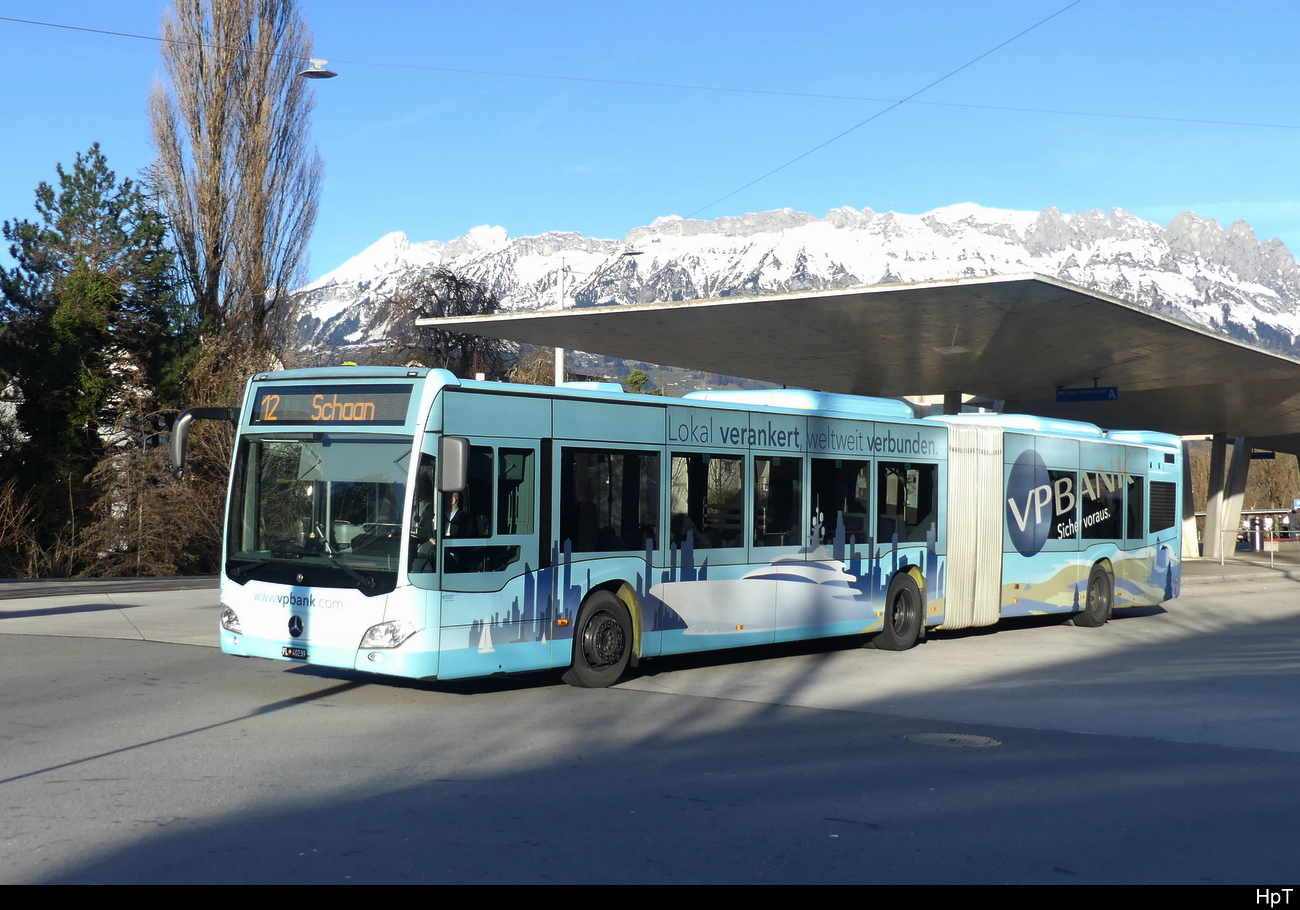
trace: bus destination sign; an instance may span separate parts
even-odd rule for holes
[[[400,426],[405,424],[412,388],[412,384],[384,385],[295,384],[283,386],[261,386],[256,388],[250,425],[343,426]]]

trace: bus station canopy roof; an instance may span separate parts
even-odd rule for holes
[[[1256,447],[1300,454],[1300,360],[1227,338],[1139,306],[1040,275],[1028,274],[756,296],[421,320],[421,325],[831,392],[881,396],[940,395],[952,390],[1005,402],[1005,411],[1082,420],[1112,429],[1151,429],[1182,435],[1222,433],[1250,438]],[[1057,388],[1118,387],[1118,401],[1057,403]]]

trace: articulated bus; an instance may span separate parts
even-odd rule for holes
[[[1101,626],[1116,608],[1158,604],[1179,594],[1182,454],[1177,437],[1026,416],[971,415],[916,418],[906,402],[793,390],[697,392],[680,399],[627,394],[615,383],[570,384],[559,388],[463,381],[442,370],[346,367],[265,373],[252,378],[239,411],[226,517],[219,634],[224,652],[424,679],[452,679],[557,668],[574,686],[609,686],[643,660],[671,654],[834,636],[860,636],[881,650],[907,650],[930,631],[993,625],[1004,617],[1055,613],[1079,626]],[[214,409],[195,409],[178,420],[172,447],[181,466],[189,419],[216,416]]]

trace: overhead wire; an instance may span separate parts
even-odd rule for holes
[[[922,101],[916,98],[1080,4],[1083,0],[1073,1],[901,99],[894,99],[865,96],[631,80],[434,66],[430,65],[332,59],[335,65],[360,66],[419,70],[459,74],[547,80],[648,88],[657,88],[834,100],[881,102],[888,106],[737,188],[694,210],[685,217],[691,218],[761,182],[906,104],[981,110],[1226,126],[1284,129],[1300,129],[1300,125],[1289,124],[1071,110],[1067,109],[1033,108],[954,102]],[[17,23],[157,42],[196,43],[133,33],[1,16],[0,20]]]
[[[952,77],[1076,6],[1084,0],[1073,0],[1067,5],[938,78],[907,96],[778,166],[732,191],[697,209],[684,217],[688,219],[736,195],[839,140],[899,107],[919,95]]]
[[[1232,120],[1076,110],[1060,108],[1041,108],[969,103],[918,100],[914,97],[925,89],[903,99],[861,95],[794,91],[786,90],[623,79],[439,66],[329,58],[336,65],[405,69],[456,74],[585,83],[603,85],[756,95],[827,100],[879,102],[893,105],[906,104],[1009,112],[1122,119],[1223,126],[1300,130],[1300,124]],[[175,43],[194,44],[199,43],[126,32],[1,16],[1,21],[162,43],[171,40]],[[275,55],[307,60],[293,55]]]

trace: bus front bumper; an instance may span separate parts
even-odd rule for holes
[[[348,648],[290,640],[274,640],[249,636],[221,629],[221,650],[227,654],[244,657],[256,657],[418,679],[436,677],[438,672],[438,654],[435,636],[426,635],[428,630],[417,632],[396,648],[374,649]]]

